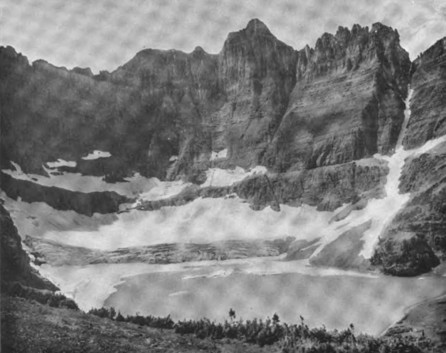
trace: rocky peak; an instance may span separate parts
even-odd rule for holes
[[[201,57],[207,55],[206,51],[200,46],[196,46],[192,52],[192,56],[197,57]]]
[[[246,28],[237,32],[230,33],[226,41],[220,54],[219,64],[220,78],[229,81],[238,80],[244,77],[246,78],[255,76],[258,80],[266,76],[268,70],[282,70],[281,66],[289,66],[290,62],[294,60],[295,52],[293,48],[278,40],[269,30],[264,23],[257,19],[253,19],[248,24]]]
[[[385,25],[380,22],[377,22],[373,24],[372,25],[370,33],[375,34],[375,33],[382,36],[385,35],[394,35],[396,34],[399,40],[399,36],[398,32],[391,27]]]
[[[7,47],[1,46],[0,47],[0,55],[4,57],[12,58],[16,58],[21,54],[18,54],[14,48],[10,46],[5,46]]]
[[[255,19],[250,21],[245,29],[229,34],[219,55],[218,71],[219,85],[223,90],[227,98],[227,103],[219,115],[217,123],[221,127],[217,129],[226,133],[214,137],[214,147],[218,149],[229,148],[229,154],[235,163],[245,167],[250,167],[256,165],[260,162],[260,157],[274,133],[287,106],[289,95],[295,83],[296,54],[293,48],[278,40],[261,21]],[[258,145],[254,150],[249,146]]]
[[[341,71],[347,72],[352,70],[356,70],[361,66],[368,67],[385,62],[391,66],[393,71],[397,70],[395,66],[395,55],[390,53],[395,52],[397,61],[405,60],[408,56],[407,52],[400,47],[398,32],[390,27],[384,25],[380,23],[374,23],[370,32],[368,27],[362,27],[356,24],[350,29],[343,27],[339,27],[335,35],[324,33],[316,42],[314,50],[306,48],[299,51],[298,67],[297,71],[298,79],[303,78],[310,80],[320,76],[329,75],[334,72]]]
[[[94,76],[90,68],[88,68],[74,67],[71,71],[75,73],[89,77],[93,77]]]
[[[6,47],[0,46],[0,66],[3,70],[0,70],[0,78],[4,78],[6,75],[11,73],[11,71],[20,70],[25,68],[25,69],[29,68],[29,63],[27,58],[21,54],[17,53],[13,47],[9,46]]]
[[[249,21],[247,26],[245,30],[248,35],[259,35],[257,34],[266,35],[272,35],[270,31],[266,25],[261,21],[256,18]]]
[[[446,37],[443,37],[443,38],[439,40],[433,45],[424,52],[418,56],[416,60],[414,62],[415,66],[418,67],[424,64],[435,61],[442,58],[446,53]]]

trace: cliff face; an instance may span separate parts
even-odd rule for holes
[[[22,248],[21,239],[7,210],[0,203],[0,225],[1,233],[0,235],[1,245],[0,249],[1,253],[1,272],[2,290],[4,285],[13,282],[18,282],[25,286],[29,286],[40,289],[56,290],[57,288],[51,283],[39,275],[37,271],[30,266],[30,260],[28,256]]]
[[[350,30],[340,27],[336,35],[325,34],[318,40],[314,49],[308,47],[298,52],[296,84],[291,95],[288,108],[272,144],[268,151],[267,162],[278,170],[315,168],[320,166],[338,164],[370,156],[377,152],[388,154],[395,145],[403,121],[404,99],[407,93],[407,83],[409,78],[410,62],[408,55],[399,45],[399,37],[397,32],[380,24],[374,24],[370,30],[356,25]]]
[[[444,171],[446,166],[446,143],[443,142],[425,153],[406,159],[401,175],[399,188],[401,193],[410,193],[410,199],[391,222],[383,234],[381,242],[377,246],[374,261],[384,267],[388,273],[400,275],[413,275],[428,271],[446,258],[446,210],[445,206],[446,192],[446,180]],[[423,145],[428,141],[446,135],[446,119],[444,114],[446,107],[446,38],[443,38],[419,56],[414,62],[412,68],[413,73],[410,84],[413,94],[411,100],[411,114],[403,140],[403,144],[406,149],[412,149]]]
[[[411,87],[414,91],[412,96],[411,115],[403,142],[406,148],[412,148],[420,146],[429,140],[446,134],[446,117],[445,113],[446,91],[446,36],[423,53],[414,61],[412,70],[414,70],[411,82]]]
[[[298,52],[276,39],[260,20],[252,20],[245,29],[229,35],[219,55],[209,55],[199,47],[189,54],[177,51],[143,50],[126,64],[111,73],[103,72],[95,76],[87,69],[76,68],[70,71],[39,61],[29,65],[27,59],[9,47],[0,50],[0,98],[2,105],[2,167],[8,167],[10,160],[20,164],[26,172],[43,173],[42,164],[61,158],[78,162],[75,170],[85,174],[104,175],[113,180],[139,172],[144,175],[170,179],[180,176],[190,177],[208,168],[211,152],[227,149],[228,154],[218,162],[223,167],[236,165],[247,167],[263,164],[280,172],[292,169],[305,169],[348,162],[379,152],[388,153],[394,146],[401,124],[410,63],[407,54],[400,46],[397,32],[378,23],[371,29],[354,26],[351,31],[341,27],[335,36],[326,34],[319,39],[314,49],[307,48]],[[83,161],[81,157],[96,149],[110,152],[112,156],[100,163]]]
[[[25,58],[10,48],[0,50],[1,83],[0,88],[0,97],[3,108],[2,116],[2,167],[7,166],[11,160],[23,165],[24,171],[42,173],[42,164],[60,158],[79,162],[76,170],[87,174],[104,175],[118,179],[138,171],[145,175],[165,178],[170,157],[185,149],[184,145],[194,140],[196,134],[203,140],[201,115],[207,115],[208,106],[212,106],[216,93],[215,58],[198,50],[189,55],[177,52],[146,51],[140,53],[131,61],[111,74],[103,73],[94,77],[80,73],[78,69],[70,71],[39,61],[30,66]],[[94,162],[84,162],[81,157],[96,149],[110,152],[112,156],[96,167]]]
[[[245,29],[238,32],[230,33],[219,56],[219,82],[226,95],[227,99],[223,106],[213,117],[213,149],[217,151],[228,147],[229,157],[232,163],[245,167],[250,167],[261,164],[263,154],[273,137],[287,107],[290,93],[295,85],[296,52],[290,47],[276,39],[265,25],[258,20],[252,20]]]

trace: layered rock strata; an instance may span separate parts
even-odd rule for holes
[[[27,172],[43,173],[42,164],[60,159],[78,162],[74,170],[87,174],[104,175],[111,180],[118,180],[135,172],[161,178],[192,177],[215,163],[224,168],[236,165],[247,168],[262,164],[276,171],[301,170],[343,163],[369,156],[376,152],[389,153],[395,144],[402,121],[410,63],[407,53],[400,47],[398,32],[377,23],[370,30],[356,25],[350,30],[340,27],[336,35],[323,34],[314,47],[297,51],[278,40],[260,20],[252,20],[245,29],[229,34],[219,55],[210,55],[199,47],[189,54],[178,51],[143,50],[127,63],[113,72],[94,75],[87,69],[76,68],[71,71],[53,66],[41,60],[29,65],[27,59],[9,47],[0,49],[0,98],[2,105],[2,168],[10,167],[9,161],[17,162]],[[109,151],[112,157],[98,161],[83,161],[82,157],[94,150]],[[227,156],[210,164],[211,152],[227,149]]]
[[[446,134],[446,115],[445,111],[446,93],[446,36],[438,41],[415,60],[412,67],[413,73],[411,81],[411,87],[414,91],[412,98],[411,111],[411,115],[403,141],[405,148],[414,148],[422,145],[427,141],[441,136]]]

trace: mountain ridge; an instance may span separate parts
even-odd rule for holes
[[[230,33],[219,54],[209,54],[199,48],[189,53],[173,50],[146,49],[112,72],[103,72],[94,76],[88,68],[60,69],[44,61],[35,61],[32,65],[12,48],[0,49],[0,84],[2,169],[14,169],[12,162],[17,163],[26,174],[76,173],[101,177],[110,182],[122,182],[136,173],[165,180],[181,180],[202,184],[212,169],[234,170],[237,166],[247,169],[262,165],[267,167],[269,176],[253,176],[234,186],[214,189],[196,189],[174,199],[144,203],[141,208],[155,209],[167,204],[183,204],[202,196],[220,197],[234,192],[257,210],[269,205],[280,210],[278,203],[315,206],[319,210],[333,211],[345,204],[382,197],[388,167],[372,158],[376,154],[392,156],[403,125],[409,82],[414,92],[413,102],[420,107],[410,119],[403,144],[410,147],[409,137],[418,126],[422,137],[412,138],[418,145],[444,134],[441,113],[444,91],[442,60],[445,40],[439,41],[413,64],[400,44],[398,31],[376,22],[370,28],[354,25],[351,29],[339,27],[335,34],[323,34],[312,49],[308,46],[298,51],[278,40],[260,20],[254,19],[242,30]],[[55,191],[38,184],[26,199],[67,207],[91,216],[94,210],[84,202],[96,195],[78,194],[79,202],[69,202]],[[112,200],[112,205],[97,209],[116,211],[128,198],[102,194],[99,198]],[[427,97],[433,86],[436,106],[431,115],[424,114],[430,107]],[[83,157],[96,150],[109,152],[107,158],[87,159]],[[416,225],[409,231],[432,238],[427,227]],[[63,159],[71,163],[48,172],[49,163]],[[2,186],[8,196],[18,200],[18,189]],[[35,182],[14,182],[32,188]],[[428,200],[426,194],[413,200]],[[433,185],[442,184],[435,175]],[[427,77],[431,86],[426,87],[423,79]],[[212,156],[218,152],[222,154],[216,160]],[[425,223],[427,215],[419,214]]]
[[[70,114],[86,120],[86,116],[107,114],[109,118],[96,118],[119,126],[120,118],[128,121],[125,125],[128,130],[132,120],[139,121],[142,126],[149,124],[147,115],[158,115],[158,123],[164,120],[165,127],[147,127],[147,136],[152,136],[153,143],[142,143],[138,149],[148,149],[153,158],[139,156],[130,161],[128,157],[120,156],[116,162],[146,175],[163,176],[168,166],[168,154],[176,153],[181,156],[169,178],[196,173],[204,168],[203,163],[209,150],[229,148],[229,165],[234,164],[246,167],[261,163],[274,168],[275,163],[269,159],[262,158],[268,143],[273,137],[289,104],[289,96],[295,85],[295,64],[297,51],[278,40],[268,31],[266,36],[273,46],[270,54],[266,54],[263,35],[249,28],[257,26],[253,24],[237,32],[231,32],[219,55],[211,55],[200,51],[199,60],[194,60],[195,55],[173,50],[165,51],[150,49],[141,51],[132,59],[112,72],[93,76],[94,82],[101,81],[110,88],[99,84],[88,84],[86,88],[98,96],[104,104],[108,99],[103,95],[116,96],[107,105],[113,108],[102,113],[100,108],[91,113],[87,106],[81,109],[70,106]],[[63,90],[67,84],[64,80],[68,78],[75,89],[83,89],[87,83],[81,77],[91,77],[86,69],[62,70],[64,78],[55,83],[53,78],[46,86],[51,87],[52,83]],[[238,41],[246,35],[259,39],[258,45],[250,39],[232,54],[224,49],[229,50],[234,39]],[[51,96],[59,92],[48,92],[51,98],[41,97],[58,113],[63,112],[67,103],[55,101]],[[200,133],[187,132],[183,142],[179,136],[191,123],[196,129],[198,125],[212,125]],[[39,61],[33,63],[34,71],[45,70],[52,72],[61,70],[47,63]],[[245,55],[247,60],[238,70],[248,70],[243,89],[240,75],[243,71],[234,71],[237,60],[244,60]],[[48,161],[41,160],[24,165],[34,172],[43,173],[39,165]],[[60,141],[53,141],[72,158],[79,159]],[[115,82],[138,88],[139,93],[127,88],[121,89],[114,87]],[[350,33],[369,32],[368,28],[355,25]],[[115,101],[123,101],[134,106],[133,111],[123,107]],[[274,71],[274,67],[280,67],[279,58],[288,58],[288,64]],[[31,105],[30,109],[47,115],[48,110]],[[240,50],[242,56],[233,63],[227,61]],[[67,96],[76,100],[80,94],[69,90]],[[126,146],[130,145],[115,135],[112,140]],[[19,152],[16,157],[18,164],[25,157]],[[100,144],[96,141],[93,145],[107,147],[107,141]],[[284,48],[285,52],[279,55],[276,46]],[[251,149],[251,154],[245,155],[244,146]],[[16,58],[23,67],[24,56]],[[52,153],[46,152],[46,159],[51,158]],[[64,133],[64,127],[59,125],[58,130]],[[139,154],[136,148],[131,148],[135,154]],[[4,157],[2,166],[8,165]],[[169,153],[159,152],[160,147]],[[269,103],[267,96],[275,99]],[[343,30],[343,36],[351,31]],[[71,74],[82,75],[71,78]],[[54,126],[55,120],[50,122],[50,126]],[[147,61],[147,55],[154,58]],[[171,72],[168,65],[174,65]],[[150,165],[142,168],[142,163]],[[230,79],[234,74],[237,80]],[[351,155],[345,159],[353,160]],[[259,20],[252,20],[259,25]],[[97,105],[93,100],[90,105]],[[162,102],[161,107],[156,101]]]

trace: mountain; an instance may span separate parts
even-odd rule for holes
[[[313,47],[296,50],[277,39],[261,20],[253,19],[244,29],[229,34],[219,54],[211,55],[198,46],[192,53],[146,49],[113,72],[102,71],[96,76],[87,68],[66,69],[38,60],[31,64],[11,47],[0,47],[1,158],[1,187],[6,197],[17,202],[48,205],[55,210],[75,213],[73,221],[57,222],[57,230],[73,230],[79,222],[94,223],[98,214],[105,215],[98,224],[107,225],[126,217],[119,212],[159,210],[171,206],[179,208],[203,199],[224,200],[234,195],[262,213],[268,205],[280,213],[281,207],[315,207],[314,215],[324,215],[325,234],[304,238],[312,243],[319,237],[319,249],[312,254],[313,265],[353,268],[368,268],[373,248],[378,252],[372,262],[393,274],[415,274],[428,271],[445,257],[444,181],[442,170],[445,158],[444,145],[438,139],[445,135],[445,39],[440,40],[413,62],[400,44],[398,31],[379,23],[366,27],[339,28],[335,34],[324,33]],[[187,187],[160,200],[153,196],[144,199],[142,195],[155,185],[176,185],[181,179]],[[389,214],[372,212],[376,200],[399,200]],[[411,259],[423,253],[421,265],[403,259],[407,246],[413,251]],[[300,237],[310,232],[296,220],[296,234],[279,234]],[[295,245],[292,252],[300,258],[300,247]],[[139,178],[147,180],[137,186],[131,181]],[[397,152],[401,142],[408,152]],[[410,200],[398,199],[398,190]],[[68,188],[62,178],[73,180]],[[391,242],[395,253],[386,251]],[[426,148],[434,140],[435,149]],[[221,174],[227,179],[219,184]],[[402,245],[413,238],[412,245]],[[409,103],[409,91],[414,92]]]
[[[229,34],[220,53],[212,55],[197,46],[190,54],[175,50],[146,49],[112,72],[102,71],[95,76],[89,68],[65,69],[41,60],[31,63],[12,47],[0,47],[0,201],[2,318],[3,351],[109,351],[116,347],[119,351],[182,350],[186,344],[192,351],[257,350],[246,342],[262,342],[260,336],[225,341],[207,337],[211,321],[202,320],[207,330],[190,330],[191,320],[177,323],[199,337],[143,327],[140,320],[157,321],[156,317],[131,316],[122,321],[96,318],[78,311],[119,302],[121,291],[147,282],[155,288],[158,275],[167,285],[165,300],[175,304],[196,296],[195,286],[204,293],[202,306],[216,307],[215,298],[205,299],[207,283],[221,283],[221,292],[241,298],[244,287],[254,277],[279,299],[277,285],[286,293],[285,282],[309,276],[314,285],[295,301],[307,307],[307,299],[326,291],[366,317],[370,326],[382,324],[376,317],[394,320],[395,298],[407,304],[424,299],[378,339],[356,335],[353,323],[347,331],[309,330],[301,315],[300,331],[308,348],[327,349],[327,340],[358,349],[428,351],[444,348],[444,295],[432,299],[442,291],[446,254],[446,37],[439,40],[412,62],[400,44],[398,31],[377,22],[369,27],[339,28],[335,34],[324,33],[312,47],[296,50],[276,38],[262,21],[254,19],[243,29]],[[379,301],[389,291],[407,288],[379,309],[370,305],[365,292],[377,285]],[[315,305],[342,320],[349,319],[352,311],[319,305]],[[405,280],[376,275],[378,271],[394,276],[415,276],[431,272],[428,276]],[[139,300],[149,302],[142,287],[131,301],[132,311]],[[261,351],[280,350],[279,343],[271,341]],[[259,304],[265,291],[258,285]],[[310,343],[304,327],[316,339]],[[283,343],[296,344],[285,335]],[[285,332],[285,324],[273,332]],[[273,277],[284,282],[267,282]]]
[[[229,150],[223,165],[238,165],[245,168],[262,164],[276,171],[300,170],[348,162],[372,155],[377,152],[389,153],[394,146],[401,126],[410,68],[408,54],[400,47],[398,32],[377,23],[371,29],[354,26],[352,30],[340,28],[335,36],[326,34],[318,40],[314,49],[307,48],[297,51],[276,39],[260,20],[252,20],[245,29],[229,34],[219,55],[209,55],[199,47],[189,54],[176,51],[143,50],[127,63],[113,72],[93,76],[86,70],[57,68],[43,61],[36,61],[30,66],[25,58],[9,47],[1,50],[3,121],[3,168],[11,160],[21,165],[24,171],[42,173],[42,164],[61,158],[78,162],[78,170],[87,174],[102,173],[127,176],[136,171],[144,175],[170,179],[184,175],[189,178],[196,172],[208,167],[211,151]],[[109,150],[112,156],[99,172],[88,162],[79,161],[92,150]],[[174,155],[179,157],[168,176],[169,158]],[[35,138],[28,138],[31,129]]]

